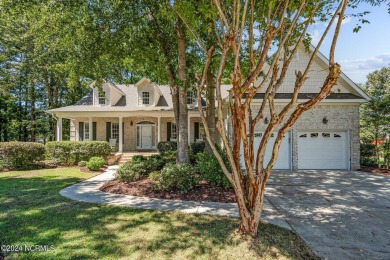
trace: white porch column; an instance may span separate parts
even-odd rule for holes
[[[119,147],[118,152],[121,153],[123,152],[123,125],[122,127],[123,122],[123,118],[121,117],[119,117]]]
[[[191,142],[191,122],[190,124],[191,120],[191,118],[188,114],[188,144],[192,143]]]
[[[62,117],[58,117],[57,120],[57,141],[62,141]]]
[[[157,140],[157,144],[160,142],[161,138],[161,116],[159,116],[158,119],[157,132],[158,136]],[[156,146],[157,148],[157,145]]]
[[[92,141],[93,139],[93,128],[92,130],[93,126],[93,118],[91,117],[89,117],[89,140],[87,141]]]

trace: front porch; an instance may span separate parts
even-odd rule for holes
[[[172,111],[168,114],[166,110],[162,116],[120,116],[116,117],[102,116],[77,117],[76,115],[66,118],[70,119],[70,141],[109,141],[118,153],[133,152],[155,152],[157,149],[157,144],[161,141],[175,141],[177,136],[175,122]],[[202,139],[202,131],[201,120],[196,112],[189,115],[188,121],[189,125],[188,134],[189,142],[191,143]],[[62,140],[62,117],[58,117],[57,124],[57,141]],[[155,111],[154,114],[159,113],[159,111]]]

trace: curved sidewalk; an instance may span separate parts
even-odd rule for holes
[[[176,211],[187,213],[214,215],[226,216],[238,218],[239,216],[238,209],[236,203],[201,202],[174,200],[132,196],[128,195],[108,193],[100,191],[99,188],[105,183],[113,179],[116,170],[119,166],[109,166],[104,173],[65,188],[60,191],[61,196],[80,201],[92,203],[106,204],[136,208],[141,209]],[[287,223],[282,215],[271,205],[265,196],[265,200],[262,217],[262,220],[288,229],[292,230],[291,226]]]

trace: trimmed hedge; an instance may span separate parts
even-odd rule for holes
[[[199,153],[201,153],[205,151],[205,142],[203,141],[199,141],[201,142],[194,142],[190,144],[190,150],[192,155],[195,156]]]
[[[211,185],[223,187],[225,189],[229,189],[231,186],[231,184],[224,174],[222,169],[216,157],[213,152],[205,152],[197,154],[197,167],[199,171],[201,178],[209,181]],[[230,165],[226,153],[222,150],[219,149],[219,153],[228,169],[230,170]]]
[[[177,151],[177,142],[173,141],[161,141],[163,142],[159,142],[157,146],[159,153],[163,154],[167,152],[173,151]]]
[[[121,181],[127,183],[140,180],[143,176],[146,176],[149,170],[148,165],[146,161],[138,161],[132,162],[134,161],[129,161],[119,167],[115,174],[115,177]]]
[[[44,144],[29,142],[4,142],[0,144],[0,159],[2,162],[4,168],[21,170],[26,169],[31,169],[35,168],[38,162],[44,160],[45,148]]]
[[[176,189],[183,194],[188,193],[192,189],[199,183],[199,179],[196,175],[196,168],[188,164],[167,164],[162,170],[155,185],[155,189],[159,190],[163,190],[167,191]]]
[[[93,171],[97,171],[101,169],[100,168],[104,166],[105,162],[105,161],[103,157],[91,157],[89,161],[86,164],[87,168]]]
[[[108,142],[104,141],[78,142],[80,141],[56,141],[54,142],[48,142],[46,145],[46,153],[49,159],[55,163],[59,165],[77,165],[81,161],[88,161],[92,157],[102,157],[105,159],[111,152],[111,148]]]

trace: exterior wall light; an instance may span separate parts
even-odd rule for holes
[[[264,124],[268,124],[269,122],[269,120],[267,116],[264,120]]]
[[[130,124],[130,126],[133,126],[133,121],[131,121]]]
[[[328,120],[325,116],[322,121],[324,123],[322,124],[327,124],[328,122]]]

